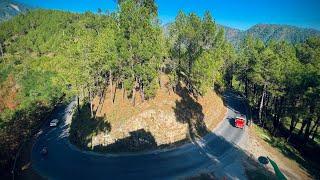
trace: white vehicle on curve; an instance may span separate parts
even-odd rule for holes
[[[56,127],[58,124],[59,120],[57,119],[53,119],[50,123],[50,127]]]

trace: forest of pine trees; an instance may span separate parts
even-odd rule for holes
[[[152,98],[159,87],[159,74],[166,73],[169,77],[173,90],[179,81],[183,81],[194,96],[200,96],[215,87],[220,90],[232,88],[244,94],[251,108],[254,118],[259,125],[269,130],[275,136],[283,135],[290,141],[293,135],[301,137],[304,143],[314,140],[318,135],[320,119],[320,38],[311,38],[301,44],[292,44],[285,42],[271,41],[266,44],[260,40],[248,37],[242,42],[239,48],[235,48],[225,39],[223,30],[217,26],[209,11],[202,18],[193,13],[187,14],[181,11],[169,28],[169,32],[165,34],[158,18],[157,6],[153,0],[124,0],[119,2],[119,9],[113,13],[88,13],[80,14],[49,10],[33,10],[0,24],[0,166],[10,168],[15,154],[21,143],[31,137],[43,119],[63,97],[67,99],[76,96],[79,102],[84,101],[91,104],[91,113],[93,117],[92,102],[94,97],[104,98],[104,90],[109,87],[112,93],[116,88],[126,92],[126,98],[131,98],[133,107],[138,92],[143,101]],[[298,134],[293,133],[297,124],[301,124]],[[284,125],[289,120],[289,128]]]

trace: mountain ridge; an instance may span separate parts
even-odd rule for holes
[[[224,29],[226,39],[237,47],[246,36],[253,36],[254,38],[258,38],[266,42],[271,40],[286,41],[292,43],[297,43],[302,42],[311,37],[316,36],[320,36],[320,31],[315,29],[299,27],[291,25],[279,24],[274,24],[260,23],[250,27],[250,28],[246,30],[242,30],[224,25],[217,24],[218,27]],[[9,19],[21,13],[27,12],[28,10],[33,8],[18,2],[11,0],[2,0],[0,3],[0,23]],[[171,23],[168,23],[162,26],[166,34],[169,33],[168,29]]]
[[[19,3],[15,1],[9,0],[1,0],[0,5],[0,23],[4,21],[8,20],[17,15],[24,12],[28,11],[31,7],[28,6],[23,4],[24,3]]]
[[[224,29],[225,31],[225,35],[227,40],[229,40],[232,44],[237,45],[247,36],[252,36],[256,38],[258,38],[265,42],[272,40],[282,41],[286,41],[292,43],[297,43],[302,42],[311,37],[316,36],[320,36],[320,31],[315,29],[309,28],[297,27],[297,26],[282,24],[271,24],[261,23],[254,25],[246,30],[241,30],[222,25],[218,25],[219,27]]]

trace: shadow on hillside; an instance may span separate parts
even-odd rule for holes
[[[73,118],[70,128],[70,141],[78,146],[86,149],[88,148],[88,144],[91,144],[92,138],[93,136],[98,134],[102,132],[106,132],[107,133],[111,131],[111,125],[109,122],[105,121],[105,118],[101,117],[99,117],[91,118],[90,112],[90,108],[89,104],[86,104],[81,107],[79,115],[77,112],[76,114]]]
[[[176,87],[176,92],[181,98],[181,100],[177,101],[176,102],[176,106],[174,109],[175,115],[177,119],[178,122],[183,123],[187,123],[188,125],[188,135],[191,139],[192,140],[197,137],[201,137],[205,135],[209,132],[205,124],[204,120],[204,116],[203,112],[202,105],[197,102],[190,94],[187,88],[182,86],[180,82]]]

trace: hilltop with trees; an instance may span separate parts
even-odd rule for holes
[[[269,24],[257,24],[244,31],[235,28],[231,28],[226,26],[220,26],[225,30],[226,34],[226,38],[233,44],[237,47],[242,43],[246,37],[251,36],[258,39],[262,40],[264,43],[268,43],[271,41],[285,41],[293,44],[302,43],[308,39],[314,37],[320,37],[320,31],[318,30],[313,29],[309,28],[303,28],[289,25]]]
[[[307,151],[305,147],[319,149],[320,85],[320,37],[314,37],[297,44],[284,41],[265,40],[247,36],[240,41],[238,49],[226,40],[224,29],[217,25],[209,12],[200,17],[193,13],[187,14],[181,10],[165,34],[158,20],[157,6],[153,0],[125,0],[119,2],[119,8],[116,12],[105,14],[101,12],[97,14],[87,13],[81,14],[49,10],[34,10],[17,16],[0,24],[0,150],[1,167],[10,167],[14,156],[22,142],[31,137],[43,121],[46,114],[50,113],[56,104],[62,101],[68,102],[72,97],[77,97],[77,117],[87,108],[86,118],[94,119],[107,100],[111,106],[123,96],[134,110],[139,103],[150,102],[156,97],[159,91],[165,88],[171,93],[178,94],[193,105],[186,109],[198,108],[201,100],[211,94],[213,88],[219,93],[228,88],[233,88],[246,97],[256,123],[269,131],[276,137],[283,137],[290,144],[303,153]],[[203,115],[190,111],[190,117],[199,121]],[[166,79],[166,87],[162,86],[162,76]],[[123,94],[119,98],[119,89]],[[314,162],[320,162],[315,157]]]

